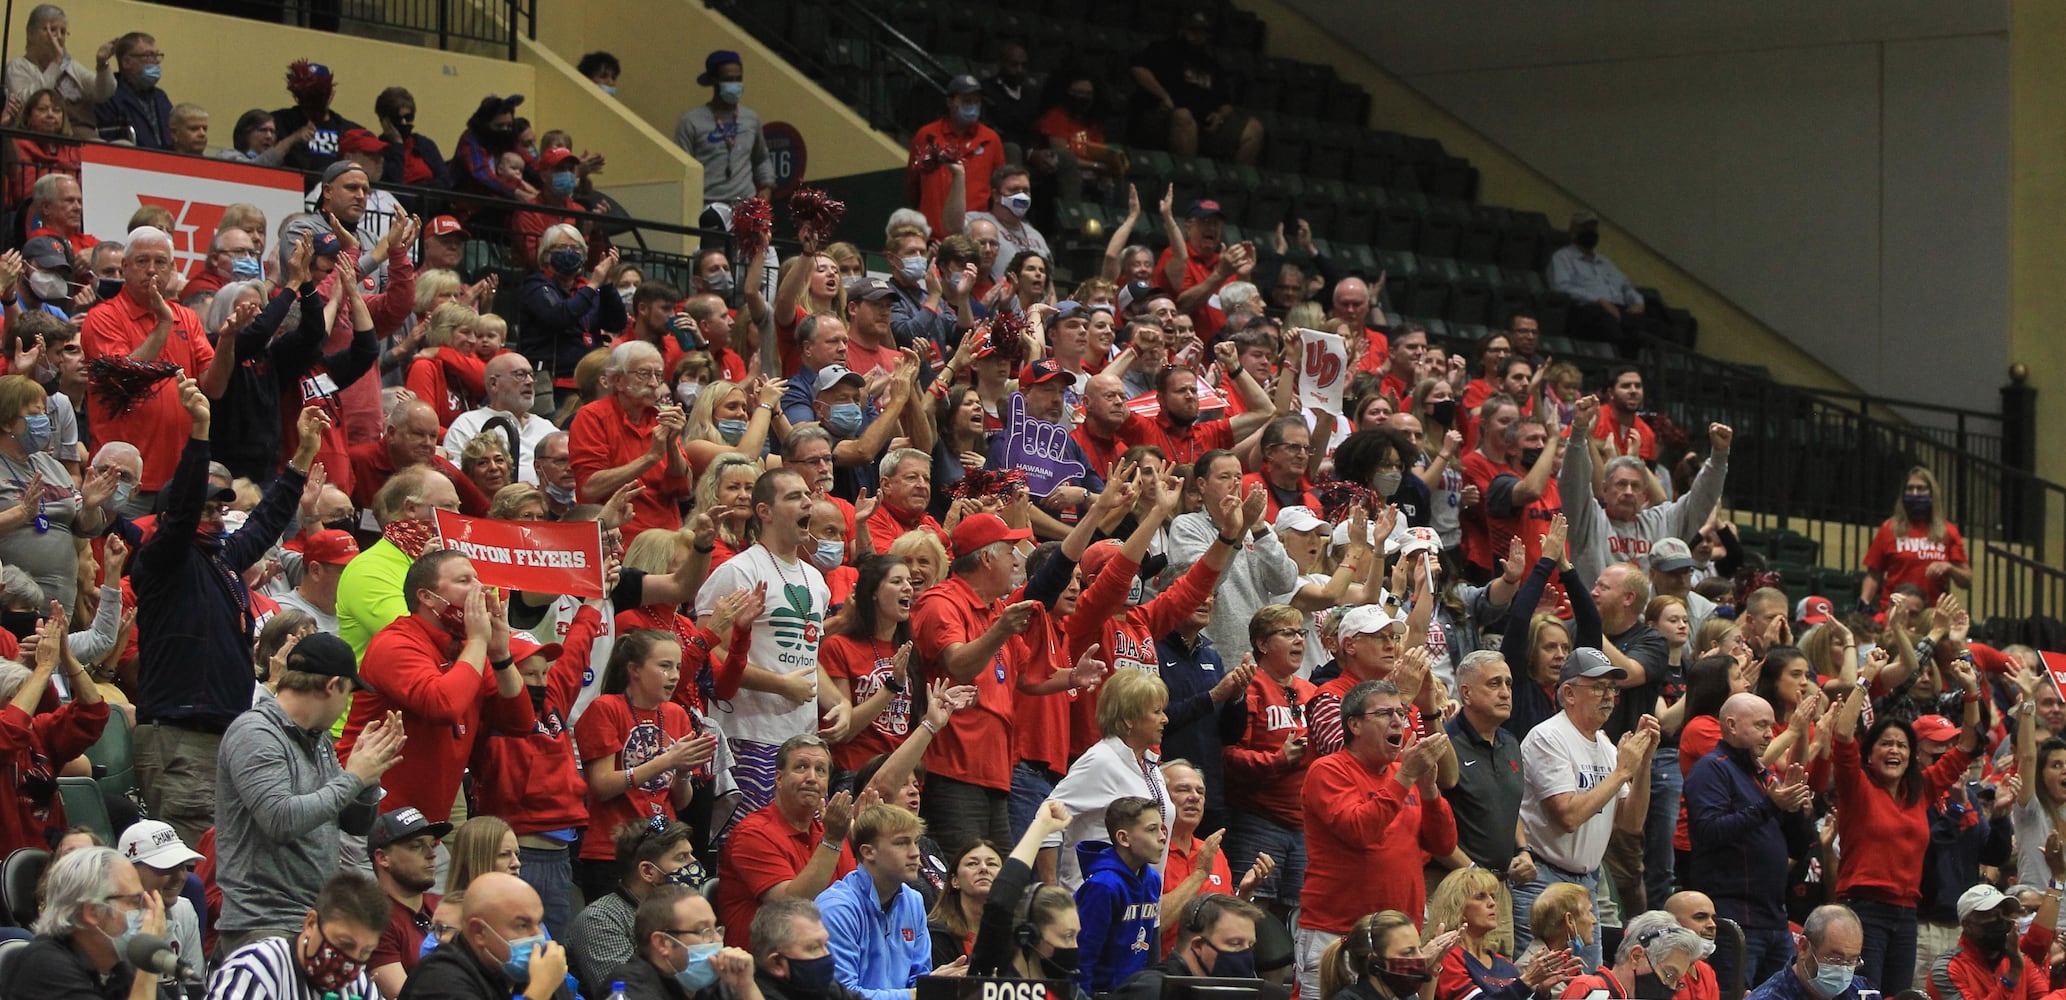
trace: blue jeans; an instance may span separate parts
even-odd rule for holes
[[[1011,777],[1011,786],[1007,800],[1007,813],[1013,843],[1023,836],[1059,779],[1052,771],[1034,766],[1022,760],[1015,764]]]
[[[1598,897],[1602,875],[1600,867],[1577,877],[1560,871],[1538,858],[1536,864],[1538,879],[1529,885],[1511,887],[1515,955],[1524,951],[1533,939],[1529,929],[1528,915],[1536,899],[1552,883],[1570,883],[1584,886],[1593,897],[1593,914],[1596,922],[1599,915]],[[1572,950],[1586,965],[1585,972],[1590,973],[1599,967],[1601,960],[1600,938],[1596,929],[1594,943],[1587,945],[1574,940]]]
[[[1888,996],[1911,988],[1916,961],[1917,913],[1915,907],[1901,907],[1863,899],[1846,899],[1845,903],[1857,914],[1863,929],[1862,964],[1858,973]]]
[[[520,847],[520,878],[537,892],[543,905],[544,922],[556,940],[566,940],[572,935],[572,895],[573,879],[570,847],[557,850]]]
[[[1298,906],[1307,862],[1305,838],[1302,831],[1289,828],[1255,813],[1240,810],[1232,815],[1224,837],[1223,850],[1237,885],[1244,878],[1259,854],[1268,853],[1275,864],[1271,876],[1258,883],[1257,898],[1275,900],[1288,910]]]
[[[1644,882],[1647,908],[1660,910],[1673,891],[1675,854],[1673,843],[1683,786],[1678,749],[1674,748],[1658,748],[1654,753],[1649,802],[1644,835]]]
[[[1744,948],[1742,963],[1744,979],[1742,985],[1746,992],[1753,990],[1776,972],[1791,962],[1793,957],[1793,939],[1788,927],[1764,929],[1743,928]],[[1736,955],[1719,948],[1708,960],[1715,972],[1718,984],[1726,992],[1737,964]]]

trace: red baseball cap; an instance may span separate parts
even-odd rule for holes
[[[1123,545],[1118,539],[1105,539],[1094,543],[1086,549],[1079,563],[1080,570],[1086,580],[1095,578],[1112,560],[1120,555]]]
[[[326,529],[309,536],[303,543],[304,560],[329,565],[344,565],[359,554],[360,550],[354,538],[349,532],[339,529]]]
[[[1018,377],[1019,385],[1023,387],[1040,384],[1057,379],[1070,377],[1054,359],[1042,359],[1028,364],[1021,369]]]
[[[1796,618],[1801,624],[1819,625],[1831,620],[1834,616],[1832,603],[1825,597],[1811,595],[1802,600],[1796,610]]]
[[[952,548],[956,558],[967,555],[999,541],[1020,541],[1031,537],[1031,529],[1012,529],[995,513],[981,512],[964,517],[956,527],[952,535]]]
[[[1956,740],[1961,732],[1960,728],[1942,715],[1931,714],[1922,716],[1913,723],[1912,728],[1919,739],[1929,740],[1933,742],[1946,743]]]
[[[454,234],[466,235],[468,233],[456,217],[449,215],[441,215],[433,218],[426,224],[425,233],[430,236],[442,236]]]
[[[384,153],[388,144],[376,135],[363,128],[353,128],[345,131],[338,139],[338,150],[343,153]]]
[[[512,631],[509,640],[510,654],[513,660],[519,663],[534,655],[543,655],[548,662],[555,662],[563,655],[563,649],[560,643],[539,644],[525,633]]]
[[[537,160],[537,169],[543,172],[552,170],[564,163],[577,159],[576,154],[570,149],[563,147],[557,147],[542,152]]]

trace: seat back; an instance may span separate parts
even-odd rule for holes
[[[0,983],[10,983],[14,978],[8,967],[11,963],[30,942],[23,939],[12,939],[5,941],[0,941]]]
[[[58,778],[58,788],[69,824],[84,825],[94,830],[108,843],[115,843],[116,836],[101,788],[94,778],[72,776]]]
[[[36,887],[50,861],[51,852],[38,848],[20,848],[9,854],[0,864],[0,906],[4,906],[6,917],[15,926],[28,927],[37,913]],[[6,982],[5,976],[0,976],[0,982]]]
[[[126,713],[120,710],[111,711],[101,737],[85,750],[84,756],[95,766],[96,781],[104,792],[115,795],[126,795],[135,787],[135,777],[133,759],[133,734]]]
[[[1745,979],[1744,962],[1746,955],[1746,944],[1741,926],[1732,919],[1718,917],[1715,944],[1717,951],[1727,950],[1733,954],[1735,960],[1729,964],[1733,970],[1730,981],[1718,983],[1720,1000],[1741,1000],[1745,990]]]

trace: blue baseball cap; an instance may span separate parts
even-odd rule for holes
[[[717,50],[710,52],[706,58],[705,71],[695,80],[699,86],[708,86],[712,84],[719,69],[726,64],[744,64],[739,52],[728,50]]]

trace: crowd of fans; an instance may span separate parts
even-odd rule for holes
[[[0,412],[0,738],[15,798],[0,814],[0,854],[48,851],[27,943],[1,953],[0,995],[45,997],[700,997],[704,1000],[900,1000],[929,975],[1032,978],[1132,1000],[1161,998],[1170,977],[1207,977],[1329,1000],[1626,997],[1714,1000],[1731,983],[1765,1000],[1924,991],[1937,1000],[2032,1000],[2066,987],[2058,927],[2066,782],[2066,704],[2036,651],[1970,641],[1969,563],[1928,469],[1910,472],[1852,596],[1787,595],[1750,560],[1722,508],[1734,433],[1718,423],[1682,447],[1653,423],[1640,366],[1620,364],[1590,388],[1522,313],[1476,344],[1447,347],[1381,311],[1382,282],[1223,237],[1218,205],[1160,198],[1161,257],[1116,232],[1103,272],[1066,285],[992,125],[1035,86],[1020,56],[997,81],[958,80],[913,151],[910,206],[885,219],[879,277],[855,245],[812,241],[768,264],[706,247],[680,289],[622,262],[604,234],[553,215],[591,197],[602,157],[530,146],[513,97],[484,99],[449,156],[413,130],[414,98],[383,92],[375,134],[332,109],[329,71],[297,61],[290,109],[242,116],[230,156],[311,171],[310,211],[275,221],[233,205],[195,273],[180,275],[162,224],[90,234],[58,146],[28,185],[29,239],[0,258],[6,329]],[[63,12],[40,6],[6,78],[10,115],[40,130],[203,152],[207,113],[168,101],[148,35],[109,42],[91,74],[66,55]],[[496,588],[435,529],[438,511],[509,522],[596,522],[605,557],[603,597]],[[678,134],[727,206],[772,184],[736,53],[712,53]],[[1177,144],[1252,157],[1261,129],[1227,105],[1189,23],[1135,68]],[[460,273],[474,220],[378,206],[377,180],[503,196],[525,276],[514,299]],[[64,779],[96,774],[85,752],[112,731],[130,733],[139,796],[105,796],[110,830],[72,824]],[[1642,301],[1583,238],[1551,270],[1600,290],[1577,307],[1601,337],[1629,337]],[[1298,402],[1312,329],[1343,337],[1352,378],[1339,414]],[[607,90],[624,68],[597,52],[580,69]]]

